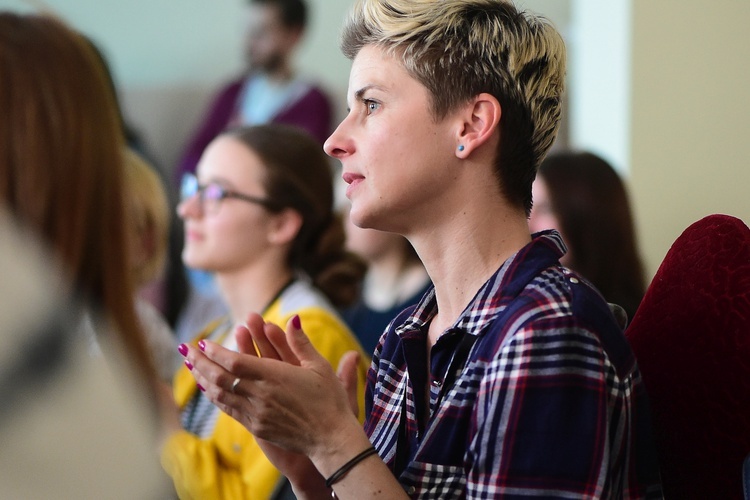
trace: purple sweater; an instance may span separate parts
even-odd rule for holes
[[[178,185],[183,174],[195,172],[197,164],[204,150],[210,142],[230,125],[236,117],[242,90],[247,76],[244,76],[227,84],[216,94],[202,121],[199,125],[187,144],[180,161],[175,171],[175,178]],[[300,127],[308,131],[322,145],[332,131],[332,108],[328,97],[317,87],[311,86],[308,92],[294,102],[283,108],[271,121]]]

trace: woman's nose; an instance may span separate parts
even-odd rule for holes
[[[354,150],[353,142],[348,132],[348,119],[345,118],[326,141],[324,145],[324,151],[331,157],[339,159],[351,154]]]
[[[200,197],[197,193],[193,195],[185,198],[181,200],[178,204],[176,208],[177,215],[181,218],[184,219],[198,215],[202,213],[201,206]]]

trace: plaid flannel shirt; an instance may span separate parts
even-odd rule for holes
[[[414,307],[407,309],[392,322],[377,346],[368,378],[365,429],[378,452],[413,498],[457,499],[514,498],[661,498],[658,467],[652,437],[648,404],[635,359],[606,302],[586,281],[558,264],[566,249],[558,233],[550,230],[536,235],[532,242],[512,257],[484,284],[453,326],[438,339],[427,360],[426,339],[428,325],[437,310],[433,289]],[[454,361],[464,336],[473,336],[465,363]]]

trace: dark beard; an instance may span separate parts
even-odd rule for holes
[[[255,62],[252,58],[248,58],[248,67],[251,72],[255,72],[272,73],[283,67],[284,57],[279,53],[274,53],[263,62]]]

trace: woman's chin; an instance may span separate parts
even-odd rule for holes
[[[208,262],[204,259],[194,255],[187,254],[183,254],[182,260],[185,267],[191,270],[200,271],[205,271],[210,272]]]

